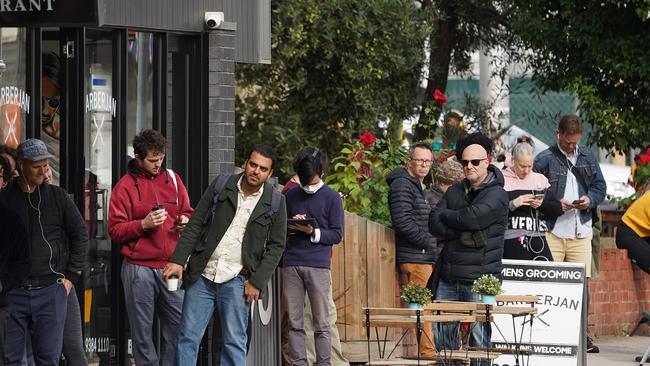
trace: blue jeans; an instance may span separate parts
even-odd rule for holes
[[[250,306],[245,300],[243,282],[245,278],[242,274],[225,283],[215,283],[201,276],[197,281],[186,288],[175,360],[176,366],[196,365],[199,345],[209,321],[215,309],[220,318],[221,330],[223,341],[223,346],[220,363],[221,366],[240,366],[246,364],[246,357],[247,329],[250,310]]]
[[[31,337],[31,343],[34,356],[34,360],[37,365],[58,365],[62,349],[64,322],[66,317],[67,301],[67,293],[63,284],[56,283],[42,289],[30,290],[19,288],[12,289],[7,296],[11,317],[7,325],[5,346],[7,366],[17,366],[22,364],[25,356],[27,337]]]
[[[481,302],[480,295],[472,292],[472,282],[450,281],[440,279],[437,290],[436,296],[436,300],[445,300],[475,302]],[[436,344],[440,350],[445,349],[457,350],[460,346],[459,333],[459,323],[438,323],[438,330],[436,340]],[[489,323],[476,322],[471,325],[471,333],[469,345],[473,347],[489,348],[491,344],[491,327]],[[472,361],[472,365],[476,365],[475,361]],[[490,364],[482,362],[481,364]]]

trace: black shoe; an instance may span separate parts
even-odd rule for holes
[[[591,337],[587,336],[586,343],[586,352],[589,353],[599,353],[600,351],[598,346],[594,345]]]

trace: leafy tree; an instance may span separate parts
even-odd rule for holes
[[[433,96],[436,89],[445,92],[449,74],[451,70],[461,73],[469,70],[471,66],[471,55],[482,48],[500,47],[505,49],[509,49],[515,46],[515,39],[508,29],[507,24],[507,18],[500,9],[499,1],[490,1],[482,0],[478,1],[466,0],[455,1],[441,0],[418,0],[424,13],[433,23],[428,39],[429,51],[429,57],[427,66],[428,74],[425,93],[422,102],[419,114],[418,122],[414,127],[414,140],[422,140],[433,137],[436,129],[436,122],[440,115],[440,110],[429,108],[434,102]]]
[[[298,151],[308,145],[318,146],[331,156],[340,149],[343,142],[350,141],[368,129],[378,135],[380,121],[388,121],[388,138],[394,138],[401,127],[402,121],[415,113],[423,64],[425,60],[424,43],[430,31],[422,12],[412,0],[328,0],[322,1],[300,0],[272,1],[272,63],[268,65],[238,65],[237,73],[238,93],[236,101],[237,125],[237,155],[241,157],[245,148],[254,142],[265,142],[278,147],[281,163],[275,173],[283,178],[292,175],[291,162]]]
[[[503,0],[501,4],[508,18],[511,30],[519,36],[528,51],[524,54],[511,53],[512,59],[524,60],[529,65],[534,81],[544,90],[570,90],[579,97],[581,115],[595,127],[589,139],[602,147],[625,151],[630,148],[641,147],[650,140],[650,61],[650,1],[572,0],[533,1],[529,0]]]

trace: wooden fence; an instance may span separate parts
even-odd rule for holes
[[[337,308],[338,319],[337,324],[345,354],[349,357],[351,362],[358,362],[363,361],[367,358],[366,331],[361,307],[399,307],[398,285],[398,277],[395,261],[395,246],[393,230],[351,213],[345,212],[345,230],[344,241],[339,245],[334,246],[332,261],[332,279],[333,295]],[[371,348],[372,352],[376,352],[377,348],[374,343]],[[371,339],[376,339],[374,332],[371,329]],[[394,339],[393,333],[389,332],[389,339]],[[382,333],[379,338],[384,338]]]

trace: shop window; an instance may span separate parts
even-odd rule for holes
[[[128,31],[127,54],[127,73],[128,77],[127,100],[127,137],[127,156],[134,157],[132,145],[132,141],[135,135],[145,129],[152,128],[153,124],[153,47],[154,37],[153,33]]]
[[[29,114],[34,112],[30,110],[31,93],[26,90],[26,28],[6,28],[0,27],[0,144],[14,148],[25,139],[27,118]]]

